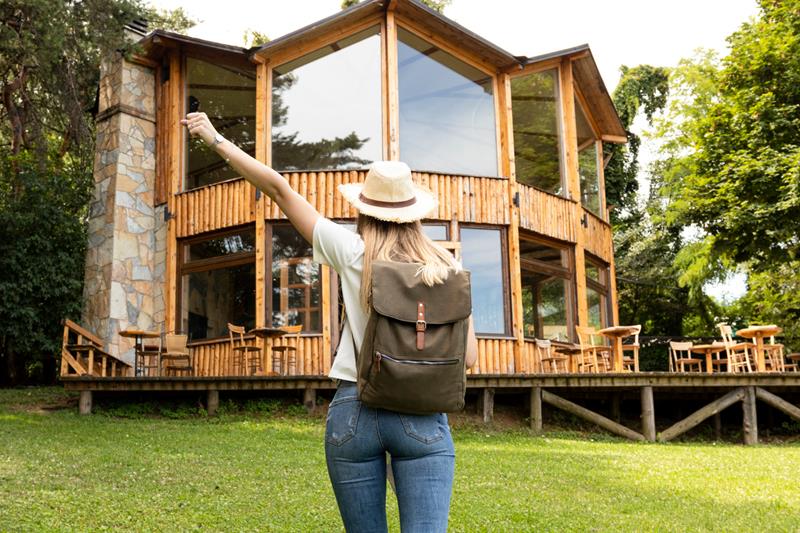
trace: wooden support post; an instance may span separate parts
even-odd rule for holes
[[[482,392],[479,403],[480,413],[484,423],[491,423],[493,420],[493,416],[494,394],[495,392],[494,388],[485,388]]]
[[[304,398],[303,402],[306,409],[309,414],[313,414],[315,410],[316,406],[316,389],[309,387],[304,388]]]
[[[719,412],[718,412],[713,415],[713,417],[715,440],[720,440],[722,431],[721,416]]]
[[[92,390],[81,390],[79,398],[79,415],[90,415],[92,407]]]
[[[799,408],[764,389],[757,387],[755,391],[756,397],[771,406],[781,411],[791,417],[797,420],[800,420],[800,408]]]
[[[758,433],[756,407],[756,396],[755,387],[749,386],[744,388],[744,396],[742,404],[743,410],[743,433],[745,445],[754,445],[758,443]]]
[[[733,404],[744,399],[744,388],[738,388],[696,411],[684,419],[676,423],[658,435],[658,440],[663,442],[668,441],[682,434],[700,423],[709,417],[723,410]]]
[[[535,386],[531,388],[530,399],[530,428],[537,433],[541,432],[543,428],[542,411],[542,391],[541,387]]]
[[[207,391],[207,412],[208,416],[215,416],[217,412],[219,404],[219,390],[212,389]]]
[[[545,390],[542,390],[542,400],[547,403],[591,422],[615,434],[628,438],[632,440],[641,441],[645,440],[643,435],[579,405],[560,397]]]
[[[651,442],[655,442],[656,438],[656,432],[654,406],[653,391],[652,386],[644,386],[641,390],[641,407],[642,433],[647,441]]]
[[[619,424],[621,420],[621,395],[619,391],[615,391],[610,393],[610,418]]]

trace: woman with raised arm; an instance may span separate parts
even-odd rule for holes
[[[201,138],[246,179],[272,199],[298,231],[313,247],[314,260],[332,267],[340,276],[346,316],[341,338],[329,376],[337,382],[337,390],[328,410],[325,445],[327,468],[344,525],[348,532],[386,531],[386,452],[390,454],[402,532],[445,532],[447,526],[454,471],[455,454],[446,414],[405,415],[364,405],[357,398],[356,348],[361,346],[367,321],[372,261],[388,260],[421,264],[420,274],[428,285],[443,283],[451,271],[461,269],[450,253],[430,240],[423,232],[420,221],[437,207],[436,199],[427,191],[413,184],[410,169],[404,163],[384,161],[372,163],[364,184],[341,185],[340,191],[346,200],[359,211],[356,234],[325,218],[276,171],[258,161],[218,134],[205,113],[189,113],[182,122],[192,136]],[[470,368],[477,360],[477,345],[470,317],[465,365]]]

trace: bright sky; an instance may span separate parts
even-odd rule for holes
[[[645,64],[674,67],[681,58],[691,56],[696,48],[713,48],[726,53],[725,38],[758,12],[756,0],[674,0],[667,2],[652,0],[614,0],[606,2],[590,0],[531,1],[521,0],[454,0],[443,14],[514,55],[533,56],[588,43],[610,93],[619,81],[619,66]],[[202,21],[187,34],[204,39],[242,46],[245,30],[254,29],[274,39],[340,11],[340,0],[148,0],[154,7],[172,9],[180,6],[193,18]],[[723,284],[709,288],[709,292],[719,298],[731,298],[744,293],[744,283],[740,277]],[[644,140],[642,148],[643,168],[652,156]]]

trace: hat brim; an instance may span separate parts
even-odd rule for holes
[[[392,222],[405,223],[423,219],[438,207],[438,202],[431,192],[415,184],[413,187],[417,201],[412,205],[399,208],[380,207],[364,203],[359,198],[364,187],[363,183],[340,184],[338,188],[344,199],[360,212],[377,219]]]

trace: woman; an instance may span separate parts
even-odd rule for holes
[[[373,259],[420,263],[422,280],[430,285],[444,281],[451,270],[460,268],[450,254],[427,238],[422,231],[420,221],[436,207],[436,201],[430,193],[414,185],[407,165],[397,162],[376,162],[371,166],[364,184],[343,185],[339,188],[345,199],[360,211],[356,234],[323,217],[274,170],[256,160],[218,134],[204,113],[189,113],[182,122],[192,136],[201,138],[245,178],[271,198],[278,205],[298,231],[313,247],[314,260],[332,266],[340,276],[347,319],[329,376],[339,382],[328,412],[325,448],[328,471],[346,531],[386,531],[386,453],[390,453],[402,531],[446,532],[454,469],[454,449],[445,414],[407,415],[363,405],[357,398],[355,353],[363,338],[370,294],[369,276]],[[477,344],[470,318],[466,359],[467,366],[472,366],[477,358]]]

